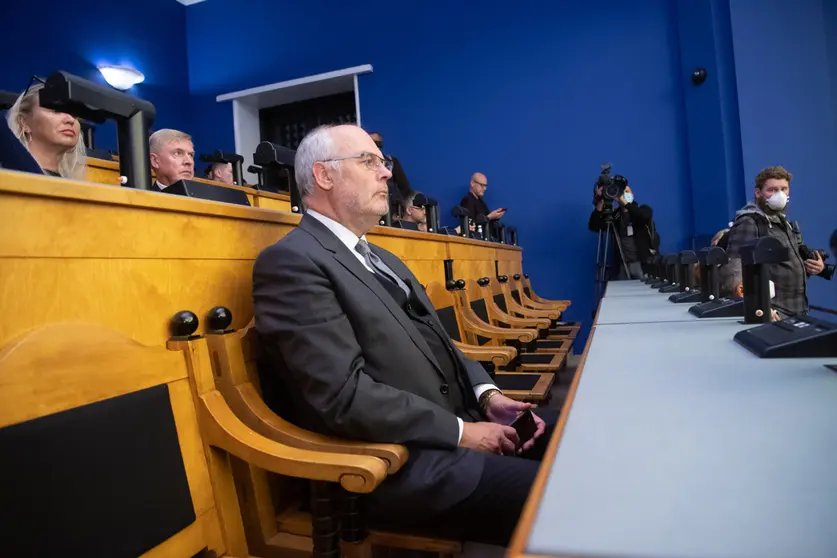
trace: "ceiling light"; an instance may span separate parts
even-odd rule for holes
[[[125,66],[116,66],[104,65],[97,67],[107,83],[116,89],[124,91],[139,83],[144,82],[145,76],[136,69]]]

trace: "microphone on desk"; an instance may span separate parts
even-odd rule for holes
[[[461,206],[456,206],[452,209],[451,214],[454,218],[458,218],[460,222],[460,236],[468,238],[470,231],[470,224],[472,215],[469,210]]]
[[[261,190],[263,186],[263,179],[262,168],[254,165],[250,165],[247,169],[247,173],[248,172],[257,176],[257,182],[256,189]]]

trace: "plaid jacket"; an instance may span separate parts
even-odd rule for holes
[[[770,277],[775,287],[775,298],[771,301],[774,308],[785,315],[804,314],[808,313],[807,284],[808,276],[803,264],[803,260],[799,252],[799,245],[796,237],[784,215],[767,215],[752,201],[737,212],[735,222],[729,233],[727,251],[731,258],[740,257],[739,252],[742,244],[759,237],[759,222],[767,224],[768,235],[777,239],[790,249],[790,261],[769,264]]]

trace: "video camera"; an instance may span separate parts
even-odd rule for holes
[[[627,179],[621,175],[611,175],[612,165],[608,162],[601,164],[601,172],[594,186],[594,206],[600,200],[604,200],[606,209],[612,209],[612,202],[622,197],[628,185]],[[602,191],[600,195],[598,191],[600,187]]]

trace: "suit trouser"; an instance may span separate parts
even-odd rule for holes
[[[482,475],[474,491],[465,499],[448,509],[432,517],[405,503],[405,511],[409,510],[409,520],[404,522],[395,520],[379,527],[414,533],[425,533],[430,536],[504,546],[508,545],[538,471],[540,463],[558,418],[558,411],[538,408],[534,412],[546,422],[546,431],[536,442],[534,447],[519,456],[506,456],[487,454]]]

